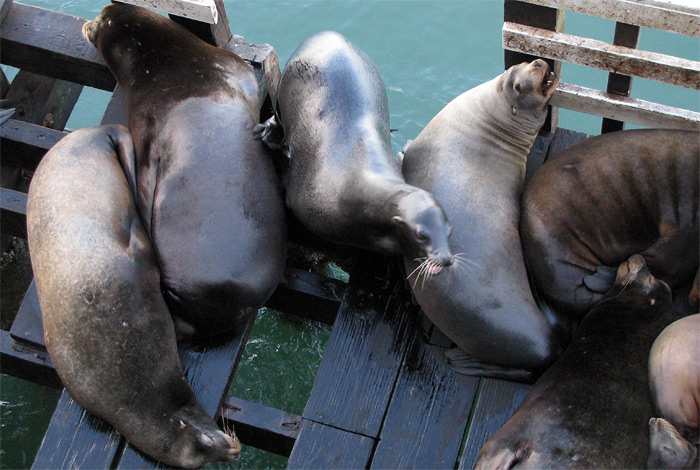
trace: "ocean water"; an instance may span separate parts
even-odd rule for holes
[[[501,35],[504,3],[500,0],[256,0],[230,0],[225,2],[232,31],[255,43],[269,43],[275,47],[282,66],[295,49],[306,37],[323,30],[337,30],[362,49],[374,60],[384,79],[389,99],[393,148],[398,152],[407,139],[413,139],[439,110],[459,94],[500,74],[504,68]],[[297,318],[264,308],[260,313],[231,390],[233,395],[296,413],[302,412],[330,330],[327,326]],[[59,395],[56,391],[2,374],[0,378],[0,469],[29,468]],[[634,78],[632,96],[700,112],[699,92]],[[700,60],[700,43],[697,39],[651,30],[642,30],[640,49]],[[85,88],[67,128],[74,129],[98,124],[109,99],[108,92]],[[614,22],[566,12],[565,32],[612,42]],[[23,0],[29,4],[91,19],[95,17],[106,3],[84,0]],[[604,72],[564,63],[562,81],[604,90],[608,75]],[[247,448],[240,463],[215,468],[278,468],[286,466],[285,458]],[[599,133],[602,119],[562,109],[559,123],[561,127],[593,134]],[[10,80],[17,71],[3,66]]]

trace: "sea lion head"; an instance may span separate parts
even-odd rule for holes
[[[637,254],[631,256],[628,260],[622,263],[618,268],[615,281],[607,294],[607,297],[616,297],[629,290],[633,290],[649,298],[653,305],[656,301],[654,297],[657,294],[670,296],[670,289],[666,283],[655,278],[650,272],[643,256]]]
[[[675,427],[669,422],[662,418],[651,418],[649,422],[649,431],[650,435],[649,446],[649,454],[646,466],[647,469],[683,469],[692,468],[698,456],[698,451],[692,444],[682,437]]]
[[[418,190],[402,194],[398,202],[398,214],[392,218],[396,227],[398,238],[404,255],[424,263],[428,274],[433,275],[439,274],[443,268],[452,265],[454,260],[448,242],[452,229],[442,208],[431,194],[422,190]]]
[[[546,105],[554,92],[559,82],[559,78],[544,60],[538,59],[529,63],[525,62],[512,66],[499,77],[498,87],[511,106],[511,113],[515,115],[532,114],[543,119],[546,114]]]
[[[185,407],[171,416],[168,428],[172,431],[166,435],[169,444],[160,448],[162,455],[158,452],[147,452],[165,464],[183,468],[198,468],[216,461],[237,461],[240,457],[241,445],[236,437],[226,434],[211,423],[198,419],[198,412]]]

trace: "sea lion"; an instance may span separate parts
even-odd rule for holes
[[[312,36],[304,41],[291,56],[281,76],[276,99],[276,116],[256,128],[256,137],[275,147],[280,147],[279,136],[283,135],[290,154],[290,166],[287,181],[287,204],[304,226],[314,234],[331,241],[356,246],[390,255],[402,254],[425,261],[427,269],[436,274],[453,261],[448,244],[449,224],[440,206],[429,193],[406,183],[401,174],[400,165],[391,151],[388,105],[385,87],[376,66],[366,54],[337,32],[325,31]]]
[[[657,415],[669,421],[684,438],[698,444],[700,415],[700,314],[695,314],[680,319],[665,328],[655,341],[650,352],[649,363],[649,381],[652,399]]]
[[[97,48],[123,88],[126,97],[128,125],[135,144],[138,192],[137,207],[155,247],[165,298],[175,318],[179,336],[215,334],[233,328],[259,308],[273,292],[282,276],[285,264],[286,236],[284,208],[274,167],[261,144],[252,139],[252,129],[259,120],[258,86],[252,68],[242,59],[229,51],[211,46],[168,18],[145,9],[113,2],[95,20],[84,24],[83,33]]]
[[[682,469],[699,468],[697,443],[695,446],[682,437],[674,426],[668,421],[661,418],[651,418],[649,422],[649,454],[646,465],[646,469]]]
[[[509,469],[542,468],[571,469],[615,468],[643,468],[647,458],[649,433],[648,426],[653,410],[648,390],[647,367],[649,351],[655,338],[673,319],[671,292],[667,285],[650,274],[643,257],[636,254],[618,268],[615,282],[603,299],[583,318],[573,341],[557,360],[531,388],[516,412],[482,449],[475,465],[475,470],[500,468]]]
[[[465,352],[486,364],[480,365],[457,358],[462,355],[458,349],[452,352],[453,365],[463,373],[517,380],[531,380],[533,371],[540,371],[552,362],[560,350],[559,332],[538,308],[530,291],[518,234],[520,196],[524,182],[527,155],[547,114],[547,103],[559,80],[542,59],[511,67],[501,75],[460,95],[435,116],[415,140],[405,149],[402,170],[407,182],[431,192],[442,206],[453,228],[450,247],[458,262],[440,276],[427,276],[420,282],[414,282],[414,295],[425,313],[433,323]],[[405,255],[404,262],[408,273],[417,269],[418,262]]]
[[[197,401],[184,375],[177,352],[174,325],[161,293],[159,275],[151,243],[137,214],[132,191],[136,188],[133,173],[127,173],[134,160],[133,143],[127,130],[120,125],[79,129],[65,137],[46,154],[35,172],[29,189],[27,209],[28,240],[43,319],[46,347],[63,384],[77,403],[108,422],[144,453],[167,464],[182,467],[199,467],[216,460],[236,460],[241,449],[238,441],[219,430]]]
[[[545,163],[535,174],[523,193],[521,233],[524,252],[536,290],[546,303],[559,312],[579,317],[601,298],[613,281],[615,266],[634,253],[644,256],[653,275],[669,284],[672,290],[698,272],[700,204],[700,132],[680,130],[645,129],[621,131],[589,138],[564,150]]]

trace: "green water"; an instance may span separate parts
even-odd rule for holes
[[[282,66],[302,40],[316,32],[329,29],[340,32],[365,51],[376,63],[384,79],[389,97],[393,147],[398,151],[406,140],[414,138],[436,113],[457,95],[501,73],[503,66],[501,39],[503,4],[501,0],[461,1],[325,0],[321,1],[233,0],[225,2],[232,31],[255,43],[270,43],[276,48]],[[303,411],[329,332],[329,327],[264,309],[260,313],[230,392],[239,397],[299,414]],[[3,375],[0,379],[0,469],[30,467],[58,396],[56,391]],[[698,92],[634,78],[632,97],[700,111]],[[639,48],[700,61],[699,40],[651,30],[643,30]],[[110,93],[85,88],[68,125],[72,129],[99,124]],[[615,23],[567,12],[565,32],[609,41],[613,38]],[[29,4],[92,19],[106,2],[86,1],[24,0]],[[562,81],[605,90],[607,73],[564,63]],[[286,466],[286,458],[247,448],[243,457],[233,468],[278,468]],[[599,133],[601,119],[562,109],[559,126],[592,134]],[[10,80],[16,72],[3,66]]]

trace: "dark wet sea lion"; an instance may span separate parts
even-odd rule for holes
[[[531,371],[540,370],[550,364],[560,350],[559,339],[551,321],[538,308],[530,291],[518,233],[520,195],[523,188],[527,155],[547,114],[546,104],[559,81],[543,60],[516,65],[494,79],[466,92],[447,105],[406,149],[402,169],[407,182],[431,192],[442,206],[453,228],[450,247],[458,261],[439,276],[428,276],[414,285],[413,291],[418,302],[434,324],[463,350],[485,364],[453,359],[459,370],[469,374],[524,380],[531,379]],[[406,269],[411,273],[419,263],[410,257],[404,257]]]
[[[285,67],[278,87],[277,116],[256,129],[257,137],[274,146],[281,145],[273,139],[281,125],[290,156],[290,167],[287,185],[287,203],[298,219],[313,233],[331,241],[357,246],[390,255],[401,254],[427,262],[425,267],[435,273],[453,262],[447,242],[449,225],[440,206],[430,194],[405,182],[401,174],[400,165],[392,153],[390,140],[388,104],[385,87],[376,67],[369,57],[340,34],[328,31],[316,34],[303,42],[292,55]]]
[[[664,418],[672,424],[685,439],[697,444],[699,440],[700,406],[700,314],[695,314],[677,320],[666,328],[655,341],[649,355],[649,381],[652,399],[657,416]]]
[[[96,20],[85,24],[84,34],[98,49],[126,93],[128,122],[135,144],[139,213],[154,245],[161,273],[164,292],[180,333],[213,334],[235,327],[238,321],[254,313],[272,293],[282,276],[285,262],[286,239],[284,209],[274,168],[261,145],[252,139],[252,130],[259,119],[258,87],[252,68],[234,53],[209,45],[166,17],[135,6],[115,3],[107,6]]]
[[[646,461],[649,441],[648,422],[653,414],[647,378],[647,366],[649,351],[655,338],[673,319],[671,292],[667,285],[650,274],[642,256],[634,255],[619,267],[614,284],[602,300],[583,318],[572,343],[532,387],[514,415],[484,446],[475,465],[476,470],[497,468],[512,469],[548,468],[558,469],[643,468]]]
[[[77,403],[110,423],[141,451],[167,464],[183,467],[198,467],[216,460],[236,460],[240,449],[238,441],[221,432],[200,406],[184,376],[177,351],[173,321],[161,294],[159,274],[151,244],[137,214],[133,194],[133,173],[128,181],[123,170],[134,166],[133,142],[123,126],[105,126],[78,130],[65,137],[46,154],[33,177],[29,191],[27,211],[28,237],[45,330],[45,342],[53,363],[64,385]]]
[[[653,275],[669,284],[673,289],[698,272],[700,216],[700,133],[680,130],[645,129],[615,132],[588,139],[566,149],[544,164],[535,174],[523,194],[521,232],[524,253],[537,291],[549,305],[560,312],[581,316],[602,297],[613,281],[614,267],[634,253],[639,253],[644,256]]]

